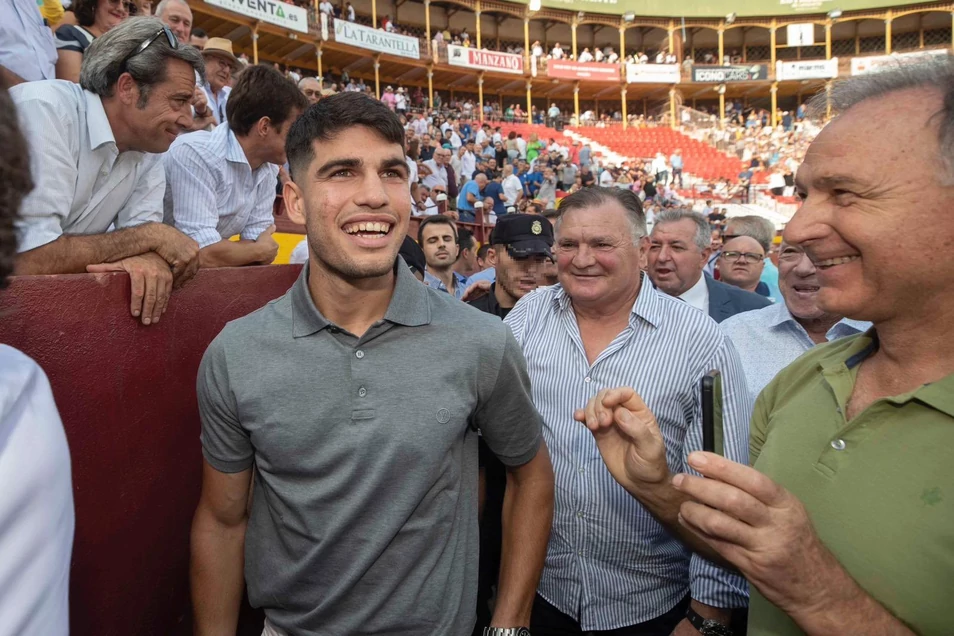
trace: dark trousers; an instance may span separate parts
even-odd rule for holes
[[[690,600],[688,595],[672,609],[664,614],[648,621],[635,625],[606,631],[583,631],[577,621],[564,614],[538,594],[535,598],[532,612],[530,629],[532,636],[668,636],[685,617]]]

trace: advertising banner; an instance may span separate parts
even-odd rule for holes
[[[413,37],[396,34],[349,22],[343,19],[335,21],[335,40],[347,44],[361,48],[413,59],[420,59],[419,40]]]
[[[523,59],[521,55],[481,50],[455,45],[447,45],[448,61],[450,65],[465,67],[480,70],[486,70],[517,74],[523,74]]]
[[[642,64],[626,63],[626,70],[627,83],[666,83],[668,84],[679,83],[681,78],[680,67],[678,64]]]
[[[620,69],[618,64],[590,63],[585,63],[563,60],[547,60],[547,77],[562,79],[613,82],[620,82]]]
[[[786,25],[787,46],[811,46],[815,44],[814,35],[815,24],[811,23],[799,23]]]
[[[800,61],[786,62],[778,61],[776,64],[776,80],[780,81],[793,80],[826,79],[832,79],[838,77],[838,58],[833,58],[830,60]]]
[[[692,67],[692,81],[708,83],[726,83],[764,80],[768,79],[768,64],[753,64],[751,65],[729,65],[717,66],[697,65]]]
[[[856,57],[851,59],[851,75],[859,75],[884,69],[886,67],[892,67],[905,64],[916,63],[927,59],[933,55],[946,55],[949,49],[936,49],[909,53],[885,55],[879,56]]]
[[[207,3],[216,6],[259,20],[302,33],[308,33],[307,13],[305,9],[276,0],[206,0]]]

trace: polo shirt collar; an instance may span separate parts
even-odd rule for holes
[[[431,319],[430,306],[426,288],[410,271],[403,259],[399,256],[395,264],[396,282],[393,294],[384,318],[388,322],[405,326],[419,326],[429,324]],[[314,304],[308,286],[309,264],[306,263],[290,292],[293,337],[297,338],[311,335],[333,325],[321,313]]]
[[[854,339],[849,347],[843,351],[834,353],[824,358],[819,362],[824,374],[832,381],[839,374],[854,369],[878,349],[879,343],[877,331],[873,327],[866,332]],[[954,374],[950,374],[938,381],[924,385],[908,393],[889,398],[887,400],[899,405],[914,400],[921,402],[954,418]]]
[[[114,135],[103,105],[101,97],[89,91],[84,90],[84,94],[87,102],[87,113],[86,120],[91,150],[95,150],[100,147],[107,144],[116,144]]]
[[[662,317],[662,302],[659,297],[661,293],[651,284],[645,273],[640,272],[641,280],[639,293],[631,311],[629,323],[633,327],[637,319],[642,319],[654,327],[659,327]],[[558,311],[567,311],[572,309],[572,301],[561,284],[557,284],[554,288],[553,304]]]

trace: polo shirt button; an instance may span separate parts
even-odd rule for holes
[[[585,377],[584,381],[585,383],[589,383],[591,382],[591,378],[589,377]]]
[[[355,357],[359,359],[363,359],[364,355],[365,355],[363,351],[361,350],[357,350],[355,353]]]
[[[359,398],[360,397],[364,397],[367,395],[367,391],[364,387],[360,387],[358,391]]]
[[[578,518],[582,518],[584,517],[584,513],[582,511],[578,511],[577,516]]]
[[[844,450],[846,447],[846,442],[842,439],[836,439],[831,442],[832,448],[838,451]]]

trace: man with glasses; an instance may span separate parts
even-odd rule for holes
[[[815,266],[802,248],[782,242],[779,258],[779,286],[783,301],[756,311],[751,311],[731,317],[721,324],[722,329],[732,340],[740,356],[753,402],[761,391],[780,371],[813,346],[866,331],[871,325],[867,322],[852,320],[824,310],[818,305],[818,297],[821,287]]]
[[[750,292],[755,292],[762,296],[768,297],[769,293],[768,286],[760,280],[764,268],[765,252],[761,245],[754,238],[747,236],[737,236],[725,242],[719,257],[719,269],[722,281],[728,284]]]
[[[180,132],[191,125],[195,74],[204,74],[202,59],[196,49],[180,46],[174,34],[156,18],[143,18],[122,23],[90,45],[78,85],[53,80],[16,85],[10,93],[23,116],[24,133],[30,145],[32,172],[37,186],[24,202],[18,227],[20,238],[17,274],[55,274],[124,271],[130,274],[132,289],[131,313],[146,325],[157,322],[165,309],[173,285],[191,278],[198,266],[198,244],[180,231],[161,223],[165,179],[160,157]]]
[[[230,85],[233,73],[242,65],[233,54],[232,42],[225,38],[209,38],[209,40],[201,53],[205,62],[207,81],[203,87],[215,117],[215,123],[219,124],[227,120],[226,105],[231,89]]]

